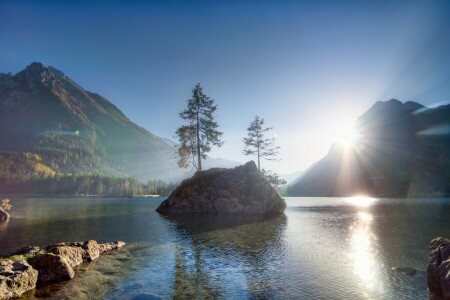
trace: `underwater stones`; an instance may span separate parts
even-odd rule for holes
[[[243,165],[229,169],[219,168],[215,168],[204,171],[199,171],[192,177],[183,181],[157,209],[157,212],[164,215],[172,215],[186,213],[231,214],[243,214],[274,215],[282,213],[287,205],[279,194],[270,184],[265,177],[257,168],[255,162],[251,161]]]
[[[410,276],[415,276],[417,272],[417,269],[410,267],[396,267],[391,269],[399,273]]]

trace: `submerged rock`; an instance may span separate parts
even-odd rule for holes
[[[20,297],[24,293],[35,288],[37,282],[38,276],[38,271],[34,269],[25,261],[1,260],[0,263],[0,299],[12,299]]]
[[[157,208],[157,212],[166,215],[185,213],[235,214],[245,214],[274,215],[282,213],[286,207],[286,203],[258,169],[252,160],[244,165],[229,169],[215,168],[204,171],[199,171],[192,177],[183,181],[177,189]]]
[[[41,251],[43,251],[37,246],[25,246],[14,252],[9,256],[21,255],[25,255],[23,256],[36,254]]]
[[[391,269],[397,272],[405,275],[412,276],[416,275],[417,271],[417,269],[410,267],[396,267]]]
[[[432,240],[429,245],[430,251],[428,260],[427,273],[427,285],[432,298],[441,299],[450,299],[450,239],[441,237],[439,237]]]
[[[4,210],[1,207],[0,209],[0,223],[2,223],[8,221],[10,217],[9,213]]]

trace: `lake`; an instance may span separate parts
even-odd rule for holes
[[[11,212],[12,218],[8,223],[0,225],[0,253],[4,254],[26,245],[44,246],[61,241],[82,241],[94,239],[100,242],[123,240],[128,244],[122,249],[103,256],[91,263],[81,265],[73,280],[29,292],[23,299],[141,299],[192,298],[213,299],[217,298],[262,299],[427,299],[426,270],[429,241],[436,236],[450,237],[450,199],[382,199],[358,198],[285,198],[288,205],[284,215],[264,220],[253,217],[223,217],[192,215],[175,218],[162,217],[154,211],[163,198],[103,198],[99,197],[31,198],[10,197],[14,207]],[[413,267],[419,270],[414,277],[393,271],[392,267]]]

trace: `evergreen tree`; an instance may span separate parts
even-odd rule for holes
[[[271,185],[275,188],[278,189],[280,185],[283,185],[287,183],[287,181],[281,178],[280,178],[278,174],[273,172],[269,170],[262,169],[262,172],[263,174]]]
[[[183,168],[187,168],[191,164],[198,170],[202,170],[201,160],[206,158],[206,153],[210,152],[212,145],[220,147],[224,143],[221,139],[223,133],[217,130],[218,125],[214,118],[213,114],[218,106],[214,104],[214,100],[204,94],[201,85],[197,84],[192,91],[192,98],[187,101],[187,108],[179,114],[181,118],[188,121],[188,125],[181,126],[176,132],[180,143],[178,147],[178,157],[179,155],[178,165]]]
[[[264,119],[259,117],[260,116],[255,116],[254,120],[252,121],[247,129],[248,133],[248,137],[243,139],[245,146],[243,153],[245,155],[257,155],[258,170],[260,170],[260,158],[263,158],[267,160],[277,160],[278,151],[280,147],[275,146],[275,138],[265,138],[265,133],[273,129],[272,127],[264,128]]]

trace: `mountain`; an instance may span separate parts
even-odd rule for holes
[[[52,67],[47,67],[40,63],[33,63],[17,74],[0,74],[0,160],[1,164],[0,175],[19,178],[36,176],[80,174],[95,174],[125,176],[132,176],[143,181],[150,179],[179,180],[188,175],[177,167],[171,142],[155,135],[132,122],[113,104],[98,94],[87,91],[62,72]]]
[[[349,196],[361,194],[366,195],[391,197],[425,196],[443,196],[450,195],[450,105],[446,105],[435,108],[428,108],[416,102],[403,102],[393,99],[385,102],[377,102],[364,114],[357,120],[356,129],[359,133],[360,138],[355,144],[345,146],[338,144],[334,144],[327,155],[313,166],[296,182],[287,187],[287,193],[292,196]]]
[[[279,174],[279,176],[280,178],[285,180],[287,185],[291,184],[297,181],[302,178],[302,174],[305,172],[304,171],[299,171],[301,170],[290,173],[284,174]]]

